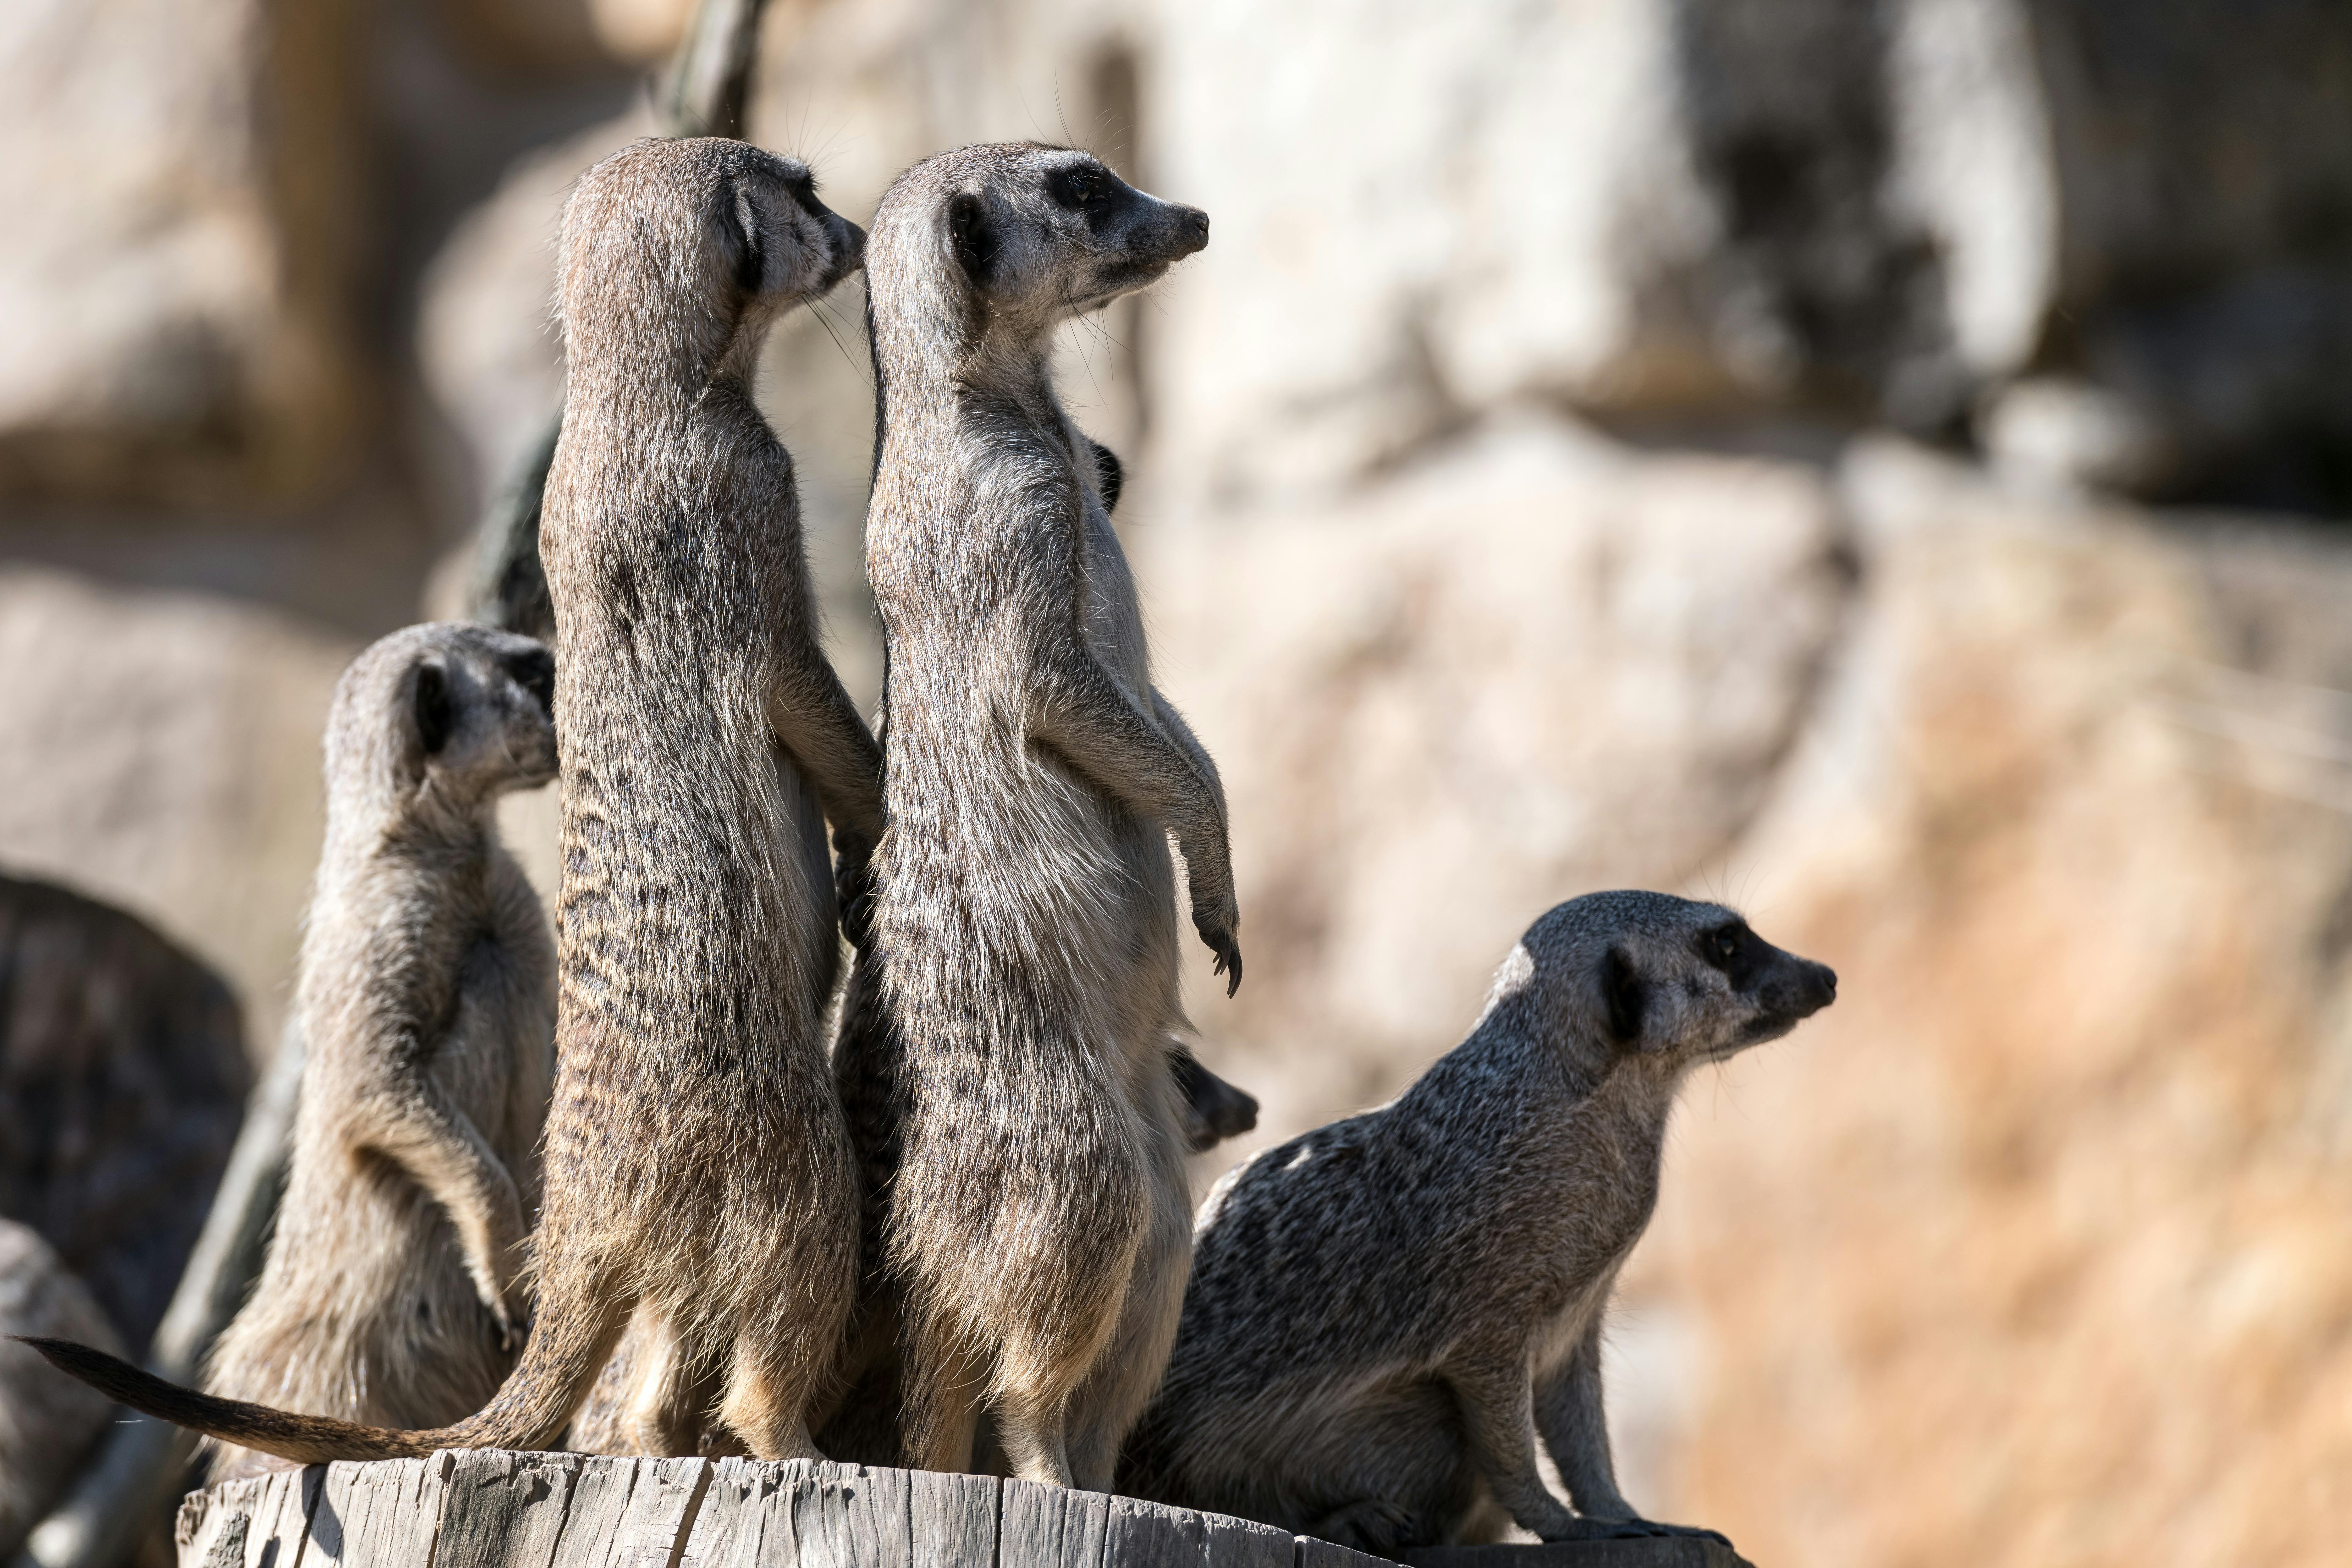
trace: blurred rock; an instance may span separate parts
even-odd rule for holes
[[[2048,367],[2088,374],[2158,412],[2184,461],[2161,489],[2340,511],[2352,507],[2352,395],[2338,370],[2352,344],[2352,9],[2327,0],[2272,0],[2248,6],[2217,6],[2189,0],[2032,0],[2037,63],[2053,130],[2062,200],[2061,307],[2042,357]]]
[[[26,1535],[59,1497],[105,1424],[112,1405],[105,1397],[54,1371],[37,1352],[9,1342],[13,1335],[62,1337],[122,1354],[122,1343],[89,1293],[37,1233],[19,1224],[0,1218],[0,1559],[12,1558]]]
[[[611,152],[653,132],[651,118],[641,108],[616,121],[600,124],[516,163],[488,198],[466,215],[428,267],[421,285],[416,351],[426,386],[471,448],[488,491],[508,483],[520,462],[533,450],[562,402],[562,349],[553,295],[563,205],[579,174]]]
[[[1675,1135],[1659,1226],[1630,1271],[1632,1296],[1693,1321],[1697,1384],[1666,1515],[1707,1520],[1760,1563],[2332,1563],[2342,1515],[2326,1478],[2352,1472],[2352,637],[2343,629],[2352,549],[2326,536],[2158,528],[2133,514],[2027,506],[1941,463],[1882,447],[1850,464],[1845,489],[1867,548],[1864,596],[1803,739],[1727,876],[1767,934],[1840,970],[1840,1005],[1794,1037],[1693,1087]]]
[[[1564,426],[1540,421],[1486,432],[1330,511],[1230,519],[1138,540],[1157,628],[1156,677],[1220,763],[1231,802],[1249,981],[1229,1004],[1194,955],[1192,1014],[1213,1043],[1210,1059],[1265,1101],[1265,1142],[1384,1096],[1461,1036],[1497,962],[1536,911],[1594,887],[1675,884],[1723,852],[1759,805],[1803,715],[1837,626],[1845,581],[1832,498],[1811,472],[1792,466],[1691,457],[1643,458]]]
[[[356,206],[341,5],[270,5],[259,0],[19,0],[0,24],[0,208],[10,216],[0,247],[0,494],[187,500],[305,489],[344,461],[361,394],[346,300]]]
[[[2007,384],[1990,398],[1979,418],[1979,437],[1993,471],[2029,488],[2062,492],[2107,490],[2129,493],[2152,489],[2171,470],[2174,461],[2158,418],[2120,393],[2085,382],[2056,377],[2029,377]]]
[[[620,62],[647,67],[667,58],[683,33],[695,0],[435,0],[436,19],[475,61],[496,71],[526,78],[562,78],[610,70]]]
[[[246,1002],[249,1050],[274,1047],[299,941],[298,923],[324,831],[320,741],[333,685],[356,645],[277,613],[194,594],[110,592],[62,573],[0,569],[0,865],[20,873],[52,876],[135,912],[219,971]]]
[[[163,1316],[202,1224],[241,1121],[251,1079],[237,1004],[218,977],[133,918],[58,887],[0,877],[0,1215],[37,1229],[84,1281],[126,1339],[143,1347]]]

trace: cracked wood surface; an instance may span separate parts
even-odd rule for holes
[[[495,1450],[445,1450],[424,1459],[331,1464],[235,1481],[187,1497],[178,1520],[179,1568],[1396,1568],[1383,1560],[1249,1521],[1126,1499],[988,1478],[803,1462],[627,1458]],[[1432,1567],[1493,1568],[1743,1568],[1735,1554],[1700,1541],[1643,1540],[1448,1550],[1426,1555]]]

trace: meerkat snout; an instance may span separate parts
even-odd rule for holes
[[[947,239],[955,263],[992,311],[1015,322],[1049,321],[1090,311],[1157,281],[1176,262],[1206,247],[1209,216],[1198,208],[1165,201],[1136,189],[1090,154],[1066,148],[1024,145],[1003,150],[1013,155],[991,178],[958,192],[947,205]]]
[[[730,235],[739,280],[752,297],[777,304],[822,296],[863,264],[865,231],[818,200],[814,176],[803,162],[745,145],[735,152]]]
[[[1606,1020],[1602,1035],[1622,1048],[1694,1064],[1716,1060],[1786,1035],[1796,1024],[1834,1002],[1836,975],[1827,966],[1777,948],[1756,934],[1739,915],[1716,906],[1691,906],[1714,910],[1714,916],[1664,940],[1633,926],[1608,944],[1596,959],[1572,943],[1553,944],[1549,939],[1549,916],[1529,931],[1528,980],[1590,971],[1598,1011]],[[1560,1021],[1575,1036],[1583,1008],[1570,1001]],[[1581,989],[1572,982],[1557,989],[1565,998],[1574,998]]]
[[[404,686],[409,745],[395,767],[414,784],[459,802],[545,784],[556,775],[557,757],[551,710],[553,664],[547,648],[531,639],[479,627],[449,626],[432,628],[432,640],[416,639],[404,660],[388,654],[364,662],[350,679],[362,682],[394,681]],[[360,744],[330,736],[330,757],[341,746]]]

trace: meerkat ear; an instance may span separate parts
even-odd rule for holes
[[[1622,947],[1612,945],[1602,960],[1601,980],[1610,1034],[1619,1045],[1632,1045],[1641,1037],[1647,1001],[1647,985]]]
[[[748,179],[739,179],[735,185],[734,216],[738,242],[736,281],[747,292],[758,292],[765,274],[767,247],[761,207]]]
[[[418,667],[414,689],[414,711],[422,750],[428,756],[437,753],[446,743],[454,728],[454,715],[444,669],[440,665],[428,663]]]
[[[1123,489],[1123,464],[1115,452],[1104,445],[1089,440],[1097,474],[1097,487],[1106,512],[1115,512]]]
[[[1000,242],[980,194],[964,190],[951,198],[948,216],[950,238],[958,263],[975,285],[984,286],[990,281],[1000,249]]]

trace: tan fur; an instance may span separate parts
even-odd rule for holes
[[[527,1316],[520,1247],[539,1198],[538,1141],[552,1079],[555,956],[539,900],[496,836],[494,806],[504,792],[544,784],[556,772],[555,735],[546,704],[552,662],[541,644],[475,626],[435,625],[394,633],[364,651],[340,682],[326,736],[328,830],[304,933],[294,1005],[306,1055],[288,1188],[257,1287],[214,1348],[203,1384],[211,1393],[369,1425],[419,1427],[455,1420],[481,1406],[507,1374]],[[230,1445],[215,1456],[215,1480],[258,1467],[263,1458]]]
[[[852,1152],[828,1077],[822,1029],[839,961],[825,818],[854,864],[879,833],[878,750],[820,651],[791,460],[752,405],[750,384],[761,339],[777,311],[825,292],[859,261],[863,235],[816,201],[805,167],[737,142],[706,139],[637,143],[584,174],[566,209],[562,280],[568,381],[562,436],[546,491],[542,542],[557,626],[556,721],[562,752],[558,1071],[545,1140],[545,1205],[534,1249],[540,1310],[517,1367],[482,1413],[445,1429],[392,1432],[198,1396],[76,1346],[40,1341],[51,1361],[139,1409],[305,1462],[415,1455],[446,1447],[543,1447],[562,1433],[634,1311],[646,1321],[656,1356],[635,1418],[660,1450],[685,1439],[702,1389],[719,1390],[719,1420],[761,1458],[809,1456],[808,1403],[832,1365],[856,1282],[857,1207]]]
[[[877,211],[869,283],[881,428],[866,558],[887,641],[888,829],[876,855],[871,938],[859,953],[835,1066],[869,1180],[867,1338],[897,1339],[906,1353],[907,1448],[923,1468],[968,1468],[984,1407],[1015,1473],[1045,1482],[1108,1486],[1119,1437],[1150,1395],[1172,1334],[1188,1255],[1183,1122],[1168,1047],[1183,1031],[1171,832],[1185,852],[1194,926],[1237,982],[1240,963],[1222,789],[1208,757],[1151,682],[1136,590],[1102,501],[1094,449],[1060,408],[1045,367],[1054,324],[1150,282],[1206,241],[1206,216],[1134,192],[1083,153],[1024,145],[969,148],[924,161],[895,182]]]

